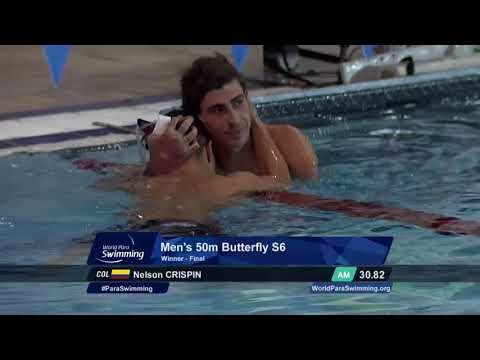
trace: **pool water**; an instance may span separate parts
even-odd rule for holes
[[[291,190],[331,198],[381,202],[386,205],[430,212],[472,220],[480,220],[480,103],[445,102],[428,108],[404,107],[377,112],[318,118],[319,127],[303,129],[315,147],[321,168],[321,178],[313,182],[297,182]],[[416,284],[396,283],[391,294],[334,295],[310,294],[310,283],[256,283],[202,284],[172,283],[166,295],[86,295],[87,283],[39,284],[0,283],[0,314],[26,313],[145,314],[388,314],[480,313],[480,284]],[[72,240],[126,221],[122,214],[132,204],[129,196],[121,192],[101,192],[90,187],[100,175],[76,168],[71,162],[76,159],[88,158],[125,163],[138,163],[137,148],[130,146],[107,151],[68,151],[36,155],[22,154],[0,158],[0,263],[21,264],[40,264],[59,256],[72,245]],[[250,199],[246,199],[213,215],[227,235],[264,235],[321,236],[326,235],[395,236],[387,264],[480,264],[480,237],[472,235],[442,235],[432,230],[405,223],[387,220],[354,218],[338,213],[293,207]],[[76,263],[85,263],[85,258]]]

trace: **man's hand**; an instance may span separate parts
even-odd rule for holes
[[[192,124],[194,119],[190,116],[179,116],[172,119],[163,134],[159,135],[153,133],[147,137],[147,141],[150,153],[150,160],[148,164],[148,173],[153,176],[160,175],[165,175],[177,169],[185,163],[199,147],[197,140],[198,131]]]
[[[255,105],[249,100],[251,119],[251,134],[254,146],[257,163],[264,176],[272,176],[275,178],[281,183],[287,184],[291,182],[291,179],[288,166],[283,156],[275,143],[266,126],[261,120],[256,112]]]
[[[255,140],[255,147],[262,147],[264,152],[268,150],[273,154],[267,157],[264,157],[261,163],[267,171],[264,174],[278,174],[282,180],[286,180],[292,177],[298,178],[302,180],[311,180],[318,177],[318,160],[314,148],[307,138],[301,131],[294,127],[289,125],[265,125],[259,118],[254,105],[250,103],[251,114],[252,118],[252,133]]]
[[[255,106],[251,101],[249,98],[248,100],[250,111],[250,113],[252,121],[252,128],[258,128],[262,130],[263,131],[268,131],[267,128],[267,127],[259,117]]]

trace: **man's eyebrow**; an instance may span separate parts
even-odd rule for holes
[[[233,102],[239,100],[244,97],[244,94],[239,94],[239,95],[235,97],[230,101]]]
[[[211,105],[206,109],[209,110],[220,107],[225,107],[225,104],[223,103],[218,103]],[[231,99],[229,102],[233,102],[239,100],[244,97],[244,93],[240,94]]]
[[[215,108],[221,107],[225,107],[225,104],[221,103],[216,103],[218,104],[214,104],[208,107],[207,110],[211,110]]]

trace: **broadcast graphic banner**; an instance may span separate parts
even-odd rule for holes
[[[210,237],[164,237],[157,233],[142,232],[138,233],[126,233],[114,232],[97,234],[88,259],[88,265],[109,265],[113,266],[128,265],[163,265],[167,266],[210,265],[330,265],[375,266],[384,265],[393,241],[393,237]],[[125,274],[117,273],[120,277]]]

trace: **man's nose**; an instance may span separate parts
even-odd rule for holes
[[[234,109],[230,107],[229,106],[228,113],[228,122],[229,128],[237,128],[241,123],[241,118],[239,113]]]

